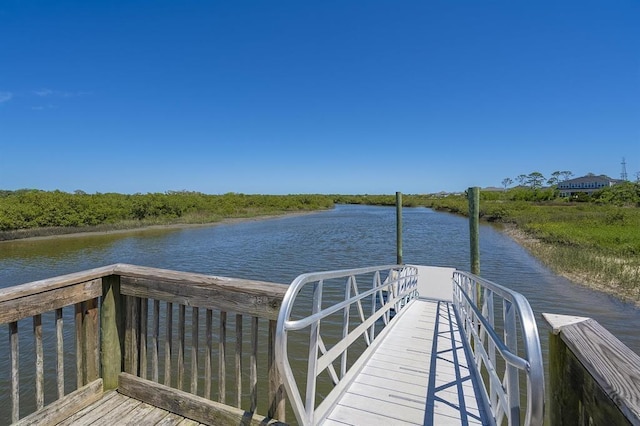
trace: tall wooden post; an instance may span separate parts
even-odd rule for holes
[[[103,296],[101,310],[101,360],[103,384],[105,390],[116,389],[118,386],[118,376],[122,372],[123,336],[123,308],[122,297],[120,293],[120,277],[116,275],[107,276],[102,278]]]
[[[480,187],[471,187],[468,190],[469,216],[470,246],[471,273],[478,275],[480,274],[480,264],[479,241],[479,225]]]
[[[402,192],[396,192],[396,220],[397,252],[397,264],[399,265],[403,264],[403,258],[402,235]]]

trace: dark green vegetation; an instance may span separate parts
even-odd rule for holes
[[[221,195],[210,195],[186,191],[129,195],[113,193],[101,194],[88,194],[78,191],[72,194],[59,191],[18,190],[16,191],[0,191],[0,240],[83,231],[123,229],[165,224],[191,224],[216,222],[226,218],[248,217],[332,208],[333,204],[332,198],[322,195],[289,195],[285,196],[265,195],[249,195],[232,193]]]
[[[243,218],[332,208],[336,203],[355,204],[395,205],[395,195],[362,195],[352,196],[330,195],[252,195],[233,193],[214,195],[185,191],[172,191],[165,193],[133,194],[104,193],[88,194],[81,191],[71,193],[30,189],[13,191],[0,191],[0,240],[87,231],[137,228],[150,225],[214,223],[226,218]],[[424,205],[427,197],[408,196],[405,200],[405,206]]]

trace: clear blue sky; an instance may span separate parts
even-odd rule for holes
[[[619,178],[623,156],[630,179],[640,170],[640,2],[636,0],[436,1],[203,1],[183,0],[73,1],[1,0],[0,5],[0,189],[32,188],[68,191],[142,193],[184,189],[214,194],[229,192],[282,194],[293,193],[422,193],[463,190],[470,186],[500,186],[504,178],[538,171],[548,176],[555,170],[570,170],[577,176],[591,172]]]

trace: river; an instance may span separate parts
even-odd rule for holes
[[[192,228],[138,231],[123,234],[89,235],[80,237],[17,241],[0,243],[0,288],[119,262],[147,266],[283,283],[290,283],[299,273],[396,263],[395,208],[351,205],[338,205],[335,209],[305,215]],[[490,225],[480,225],[480,250],[481,276],[522,293],[529,301],[536,315],[544,353],[547,346],[547,330],[540,314],[545,312],[593,317],[634,351],[640,354],[640,333],[636,332],[640,319],[640,309],[606,294],[580,286],[554,274],[509,237]],[[424,208],[403,208],[403,255],[405,263],[453,267],[469,270],[469,240],[468,223],[465,218]]]

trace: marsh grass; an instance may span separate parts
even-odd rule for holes
[[[567,278],[576,283],[609,293],[625,300],[640,304],[640,258],[636,256],[619,257],[602,254],[601,250],[561,244],[553,244],[534,238],[529,234],[512,229],[508,233],[517,241],[524,246],[536,257],[556,273]]]
[[[562,201],[540,203],[504,200],[482,200],[480,208],[481,219],[493,222],[508,224],[509,234],[557,274],[564,276],[577,283],[604,291],[640,305],[640,208],[632,206],[626,207],[588,203],[570,203]],[[466,198],[462,197],[448,197],[435,200],[428,206],[461,214],[467,214]]]

